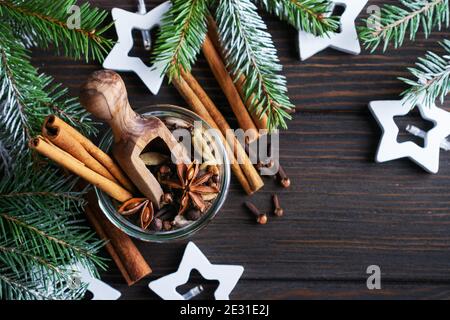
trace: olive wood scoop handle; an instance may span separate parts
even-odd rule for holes
[[[90,75],[86,83],[82,86],[80,94],[80,102],[89,112],[99,119],[107,122],[112,129],[114,137],[113,154],[119,164],[143,195],[152,201],[155,206],[159,209],[163,191],[157,180],[139,157],[147,145],[156,138],[161,138],[171,152],[173,161],[177,163],[181,162],[190,163],[189,158],[183,145],[179,143],[161,120],[155,117],[145,117],[134,112],[129,103],[125,85],[121,77],[115,72],[108,70],[99,70]]]

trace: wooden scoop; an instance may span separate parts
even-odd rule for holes
[[[157,180],[149,170],[139,156],[147,145],[156,138],[161,138],[172,153],[172,158],[175,163],[190,162],[185,149],[175,138],[161,120],[155,117],[144,117],[134,112],[129,103],[124,82],[117,73],[107,70],[102,70],[93,73],[81,88],[80,97],[81,104],[96,117],[109,123],[113,131],[114,139],[113,154],[122,168],[144,196],[151,200],[154,205],[159,209],[163,191]]]

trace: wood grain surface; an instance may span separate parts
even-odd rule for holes
[[[289,94],[297,110],[288,130],[281,133],[281,161],[293,181],[289,190],[280,189],[269,177],[263,190],[251,198],[263,210],[271,210],[271,193],[278,193],[286,215],[281,218],[270,217],[269,224],[257,226],[241,204],[247,199],[238,183],[233,178],[227,202],[215,220],[192,239],[213,263],[236,264],[245,266],[245,273],[230,298],[234,299],[405,298],[450,298],[450,165],[450,154],[442,152],[440,174],[430,175],[408,160],[399,160],[381,164],[373,163],[381,132],[366,107],[369,101],[379,99],[395,99],[406,88],[396,77],[407,75],[406,69],[428,50],[443,52],[436,42],[449,36],[449,31],[437,32],[426,41],[421,33],[415,43],[407,41],[403,48],[385,54],[364,52],[358,56],[351,56],[329,49],[302,63],[297,59],[296,33],[294,29],[272,17],[264,16],[275,42],[289,85]],[[175,271],[187,241],[166,244],[136,243],[154,271],[150,277],[129,288],[112,262],[108,271],[102,273],[102,279],[121,291],[124,299],[154,299],[158,297],[147,288],[149,281]],[[71,94],[78,95],[78,88],[92,71],[100,69],[100,65],[77,62],[42,51],[34,51],[33,63],[69,87]],[[127,85],[131,105],[135,108],[157,103],[185,104],[175,89],[166,82],[157,96],[153,96],[133,73],[121,73]],[[233,126],[236,124],[228,105],[204,59],[200,57],[193,72]],[[373,264],[379,265],[382,273],[382,290],[370,291],[366,288],[366,267]],[[116,6],[135,12],[137,0],[95,0],[90,3],[109,10]],[[193,277],[190,286],[203,281],[198,277]],[[160,2],[147,0],[148,7],[152,8]],[[369,5],[396,1],[371,1]],[[138,49],[133,53],[145,57],[145,53]]]

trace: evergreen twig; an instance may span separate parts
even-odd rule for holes
[[[164,18],[155,45],[153,60],[155,64],[161,64],[165,66],[163,72],[168,74],[169,80],[180,75],[180,67],[186,71],[190,71],[192,65],[195,61],[206,35],[207,29],[207,25],[208,5],[211,0],[172,0],[173,4]]]
[[[449,0],[400,0],[402,6],[390,5],[386,4],[381,9],[379,18],[376,13],[371,17],[365,21],[366,26],[360,28],[360,37],[368,49],[375,50],[381,45],[383,45],[383,50],[387,50],[391,42],[396,49],[401,46],[408,35],[410,40],[414,40],[419,30],[424,32],[425,37],[428,37],[434,29],[441,30],[442,26],[449,27],[450,20],[449,11]]]
[[[67,98],[67,90],[54,83],[51,77],[41,74],[32,66],[27,46],[36,45],[46,48],[52,45],[60,52],[74,58],[101,59],[111,45],[112,41],[101,36],[109,26],[100,27],[107,13],[86,5],[81,6],[81,28],[71,30],[66,22],[68,17],[67,10],[76,0],[0,0],[0,215],[0,299],[77,299],[82,297],[86,289],[84,284],[78,288],[68,287],[74,271],[68,269],[68,265],[81,264],[95,276],[97,267],[104,267],[104,262],[96,254],[103,242],[96,239],[95,234],[82,224],[83,192],[75,192],[75,180],[62,177],[60,171],[51,166],[33,163],[27,144],[28,139],[39,132],[45,116],[54,113],[86,134],[96,133],[95,128],[87,113],[74,98]]]
[[[279,74],[282,68],[279,62],[271,37],[266,31],[266,26],[258,14],[255,5],[249,0],[221,0],[218,6],[215,15],[219,31],[219,36],[222,43],[225,59],[236,81],[243,73],[246,79],[244,87],[245,99],[251,99],[253,107],[250,111],[256,114],[267,115],[269,128],[274,129],[279,127],[287,128],[285,120],[291,118],[288,112],[293,106],[288,99],[285,77]]]
[[[298,30],[302,30],[318,36],[323,35],[328,32],[336,31],[339,26],[338,18],[326,16],[330,13],[330,0],[254,0],[254,2],[258,4],[268,12],[287,22]]]
[[[442,104],[445,97],[448,93],[450,89],[450,40],[445,39],[441,44],[447,53],[440,57],[438,54],[431,52],[427,53],[424,58],[419,58],[419,62],[416,63],[416,68],[410,68],[408,69],[415,78],[416,79],[403,78],[402,76],[400,79],[411,87],[403,93],[405,99],[416,103],[419,99],[423,99],[424,103],[428,105],[434,103],[438,97]]]
[[[80,128],[84,133],[88,134],[96,132],[89,119],[87,111],[74,99],[65,97],[67,89],[61,89],[59,84],[52,84],[53,78],[38,73],[37,69],[31,65],[28,51],[22,44],[15,39],[11,29],[8,25],[0,21],[0,65],[0,99],[2,108],[0,112],[0,124],[6,135],[14,141],[19,150],[24,150],[28,139],[39,132],[45,116],[51,113],[56,114],[71,124]]]
[[[62,177],[58,170],[49,167],[38,175],[33,169],[28,157],[23,157],[15,160],[19,162],[11,177],[3,179],[0,183],[0,268],[2,274],[9,274],[8,279],[13,279],[21,285],[12,290],[5,279],[0,278],[0,295],[8,299],[15,299],[25,296],[29,298],[37,298],[43,296],[47,299],[74,298],[75,292],[60,292],[53,287],[67,281],[73,276],[73,272],[64,267],[75,262],[81,263],[90,270],[94,270],[92,263],[104,268],[103,260],[98,258],[95,253],[104,242],[95,239],[94,233],[77,223],[84,204],[81,192],[73,192],[76,180],[69,178]]]
[[[57,51],[74,58],[79,59],[83,58],[87,61],[91,59],[101,60],[112,46],[112,41],[102,35],[110,28],[111,24],[102,27],[103,22],[107,16],[107,12],[93,7],[86,3],[80,6],[80,28],[72,28],[68,24],[68,20],[70,16],[68,9],[77,4],[77,0],[29,0],[25,1],[21,0],[0,0],[0,19],[9,21],[13,27],[12,30],[18,37],[25,37],[25,39],[33,44],[42,48],[48,48],[52,43]]]

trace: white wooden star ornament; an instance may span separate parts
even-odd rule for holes
[[[137,74],[152,93],[156,95],[160,88],[163,81],[163,70],[162,65],[156,65],[148,66],[140,59],[136,57],[130,57],[129,53],[134,44],[132,33],[132,29],[145,30],[150,30],[160,25],[164,14],[168,11],[171,6],[170,1],[166,1],[144,15],[127,11],[119,8],[112,8],[112,15],[118,37],[118,41],[109,54],[103,63],[103,68],[119,71],[132,71]]]
[[[78,264],[73,265],[69,268],[76,271],[77,281],[87,284],[87,290],[91,292],[93,296],[92,300],[115,300],[120,299],[121,293],[104,282],[94,277],[85,267],[78,263]]]
[[[340,32],[336,33],[329,32],[328,35],[318,36],[302,31],[299,32],[298,41],[299,39],[299,49],[300,59],[303,61],[311,57],[321,51],[329,47],[343,52],[356,55],[360,54],[361,49],[355,24],[356,19],[369,0],[331,0],[332,5],[330,11],[331,13],[336,6],[344,6],[345,10],[340,19]]]
[[[165,300],[185,300],[184,296],[177,292],[176,288],[181,285],[186,284],[189,280],[190,274],[193,269],[197,270],[206,280],[219,280],[219,285],[214,294],[215,300],[229,300],[229,295],[237,283],[243,273],[244,269],[242,266],[234,265],[215,265],[211,264],[201,251],[193,242],[189,242],[186,248],[181,262],[177,271],[173,273],[156,280],[149,283],[149,288]]]
[[[450,113],[434,105],[428,106],[420,102],[416,104],[423,119],[433,122],[434,127],[425,134],[423,148],[411,141],[398,143],[397,138],[399,130],[394,121],[394,116],[405,116],[416,106],[407,101],[397,100],[392,101],[376,101],[370,102],[369,107],[371,111],[381,128],[383,132],[376,156],[376,162],[384,162],[407,157],[427,171],[431,173],[437,173],[439,169],[439,159],[441,144],[450,134]]]

